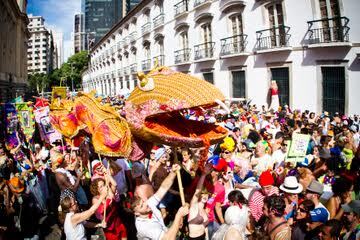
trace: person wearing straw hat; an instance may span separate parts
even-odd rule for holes
[[[284,193],[286,206],[285,211],[285,219],[287,220],[292,219],[295,215],[296,210],[298,203],[298,194],[302,192],[303,191],[303,187],[298,181],[295,176],[288,176],[284,178],[284,183],[280,185],[280,190]]]

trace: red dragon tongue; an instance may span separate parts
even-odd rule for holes
[[[208,158],[208,153],[210,145],[210,141],[209,137],[205,135],[206,136],[200,136],[203,142],[204,148],[201,152],[199,161],[198,165],[200,170],[203,171],[204,171],[204,167],[206,162]]]

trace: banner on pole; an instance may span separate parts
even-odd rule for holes
[[[67,95],[66,87],[53,87],[52,90],[51,108],[52,109],[59,109],[60,107],[60,100],[62,99],[66,99]]]
[[[18,119],[22,129],[27,141],[29,142],[32,138],[35,131],[35,118],[33,110],[33,107],[31,102],[24,102],[20,103],[15,104],[17,112]]]
[[[18,140],[16,135],[19,122],[18,123],[18,118],[16,109],[14,104],[10,103],[6,103],[3,105],[4,109],[4,114],[5,120],[4,118],[5,128],[5,144],[7,149],[10,150],[18,146],[19,144]]]
[[[49,114],[50,110],[49,107],[43,107],[34,111],[35,118],[36,122],[37,123],[39,128],[40,134],[42,140],[47,142],[48,143],[52,143],[57,140],[61,140],[62,139],[62,135],[57,131],[53,128],[50,122]]]

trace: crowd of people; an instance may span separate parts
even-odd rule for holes
[[[19,130],[18,137],[20,144],[16,148],[8,150],[3,142],[0,149],[0,239],[67,239],[71,240],[94,239],[187,239],[196,240],[269,239],[274,240],[327,239],[360,240],[360,189],[359,178],[360,154],[359,115],[347,116],[336,113],[330,114],[326,112],[319,115],[309,111],[291,110],[287,105],[275,111],[241,103],[232,103],[229,114],[225,114],[218,109],[183,111],[184,118],[218,124],[229,130],[229,134],[221,143],[211,146],[208,151],[208,160],[204,166],[198,166],[205,148],[174,148],[164,145],[155,144],[146,158],[136,162],[123,158],[106,157],[96,154],[87,139],[81,148],[67,146],[61,140],[50,144],[38,142],[34,144],[26,143]],[[295,133],[310,136],[305,156],[292,161],[287,158],[290,145]],[[104,102],[111,103],[121,111],[125,99],[120,97],[115,99],[105,99]],[[182,181],[182,187],[176,179],[179,174]],[[180,200],[184,192],[185,205]]]

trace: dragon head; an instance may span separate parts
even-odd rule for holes
[[[128,99],[125,106],[126,114],[126,118],[132,133],[136,136],[147,141],[165,144],[175,146],[200,147],[204,146],[206,142],[213,144],[222,140],[227,134],[227,130],[219,126],[201,121],[197,121],[186,119],[183,112],[188,109],[193,109],[213,107],[225,99],[224,95],[213,85],[205,81],[186,74],[174,71],[166,67],[157,67],[151,71],[146,75],[142,73],[138,73],[139,82],[137,87],[133,90]]]

